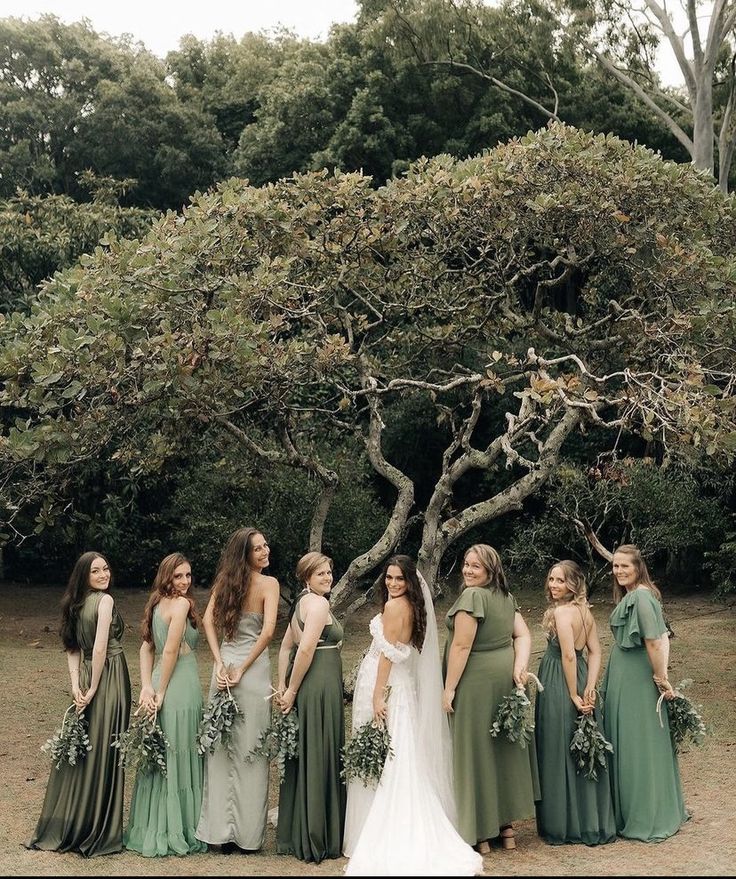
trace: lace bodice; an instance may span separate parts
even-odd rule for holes
[[[384,636],[381,614],[377,614],[371,621],[369,625],[369,630],[373,638],[369,651],[369,655],[373,657],[379,657],[381,653],[387,657],[392,663],[396,664],[404,662],[408,660],[411,654],[411,645],[405,644],[399,642],[395,645],[390,643]]]

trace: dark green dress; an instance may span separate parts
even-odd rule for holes
[[[534,816],[534,801],[538,794],[534,745],[523,748],[503,737],[492,738],[490,731],[501,700],[512,692],[514,656],[512,633],[517,606],[513,597],[498,590],[484,587],[466,587],[448,612],[446,622],[449,632],[443,664],[446,675],[447,659],[454,634],[454,617],[459,610],[469,613],[478,623],[476,635],[463,673],[458,684],[450,718],[453,742],[453,761],[459,833],[467,843],[474,845],[480,841],[497,837],[503,825]]]
[[[62,852],[75,851],[87,857],[109,854],[122,851],[123,845],[123,811],[124,777],[117,750],[112,747],[112,739],[127,729],[131,703],[130,678],[121,643],[124,627],[122,618],[114,606],[107,647],[107,655],[97,691],[85,712],[88,723],[88,734],[92,749],[81,762],[72,767],[64,762],[59,769],[52,767],[40,818],[28,847]],[[91,679],[92,653],[97,626],[98,606],[104,591],[89,591],[81,610],[76,627],[77,642],[83,654],[79,677],[80,689],[87,690]]]
[[[203,758],[197,752],[197,734],[202,712],[203,699],[195,652],[200,635],[187,618],[179,655],[167,688],[158,719],[169,744],[166,757],[167,767],[166,777],[157,772],[138,773],[132,797],[128,827],[125,837],[125,847],[146,856],[182,855],[207,851],[207,844],[194,837],[201,806],[203,782]],[[161,660],[169,629],[156,606],[153,611],[152,628],[157,659],[152,676],[154,691],[159,687]]]
[[[660,841],[674,834],[689,817],[684,804],[677,759],[670,735],[668,713],[664,704],[659,715],[656,710],[659,693],[654,681],[644,639],[657,639],[667,631],[660,603],[648,588],[637,588],[628,593],[617,605],[611,614],[610,623],[615,643],[612,650],[604,682],[604,724],[606,737],[614,747],[611,763],[611,779],[614,810],[618,832],[621,836],[646,841]]]
[[[332,616],[322,632],[311,664],[299,688],[295,703],[299,724],[299,754],[297,760],[287,761],[285,777],[280,787],[277,835],[277,851],[282,854],[292,854],[301,860],[318,863],[324,859],[341,857],[345,821],[346,789],[341,777],[342,759],[341,752],[345,739],[341,652],[343,628]],[[288,681],[297,650],[296,645],[292,650],[287,677]],[[303,626],[297,602],[295,617],[302,631]]]
[[[545,690],[536,693],[535,733],[541,797],[536,806],[538,834],[549,844],[580,843],[595,845],[613,841],[616,837],[616,827],[612,804],[608,771],[599,770],[597,782],[577,773],[570,751],[570,744],[579,712],[570,700],[564,673],[559,641],[553,636],[540,663],[538,676]],[[587,681],[588,668],[582,650],[576,650],[578,694],[583,692]],[[596,711],[596,718],[602,730],[602,722]]]

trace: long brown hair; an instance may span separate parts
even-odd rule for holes
[[[545,591],[549,606],[542,617],[542,627],[549,634],[556,634],[556,628],[554,614],[555,609],[562,604],[572,604],[578,606],[583,611],[588,608],[586,579],[580,566],[574,560],[561,560],[550,566],[545,579]],[[558,603],[553,600],[549,586],[549,579],[552,572],[557,567],[562,568],[569,591],[570,597],[561,599]]]
[[[647,587],[654,595],[661,604],[662,598],[661,593],[651,578],[640,550],[636,545],[630,544],[626,544],[615,548],[614,553],[622,553],[629,556],[637,571],[637,585],[642,585]],[[618,584],[616,577],[612,575],[613,585],[613,594],[614,602],[617,603],[625,596],[626,590]]]
[[[485,586],[491,589],[497,589],[508,596],[509,589],[499,554],[494,548],[486,544],[474,544],[466,550],[463,557],[464,562],[470,552],[474,552],[478,557],[481,563],[488,573],[488,580]]]
[[[381,599],[383,608],[389,599],[389,594],[385,580],[389,566],[397,566],[401,570],[407,585],[407,590],[405,594],[411,605],[413,620],[411,643],[417,650],[421,651],[424,642],[426,631],[426,612],[422,590],[417,573],[415,560],[406,555],[398,554],[389,558],[385,564],[380,577]]]
[[[150,596],[144,610],[141,626],[141,630],[144,641],[153,643],[152,623],[153,611],[163,598],[172,597],[183,595],[189,603],[188,617],[195,629],[198,627],[199,619],[194,600],[190,590],[183,594],[173,586],[173,578],[175,570],[182,564],[190,564],[189,560],[181,553],[177,552],[167,555],[160,563],[152,587]]]
[[[100,558],[109,566],[109,562],[100,552],[89,551],[82,554],[74,565],[61,600],[62,615],[59,633],[65,649],[75,651],[79,649],[76,631],[76,626],[80,610],[91,588],[89,584],[91,567],[95,559]],[[112,570],[110,571],[109,589],[113,584]]]
[[[248,560],[255,536],[263,533],[260,529],[253,527],[245,527],[237,530],[232,534],[222,552],[213,584],[214,603],[213,608],[213,619],[216,627],[222,631],[226,640],[232,640],[235,635],[242,612],[242,608],[249,588],[253,572]]]

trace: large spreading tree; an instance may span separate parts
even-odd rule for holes
[[[310,538],[312,549],[320,546],[339,484],[333,456],[343,437],[359,438],[371,467],[394,491],[382,534],[369,546],[355,535],[355,556],[334,590],[345,601],[357,583],[396,548],[412,525],[421,529],[419,566],[432,583],[448,550],[521,505],[545,484],[574,434],[594,426],[614,438],[631,431],[653,440],[666,455],[730,456],[736,446],[734,324],[736,212],[732,203],[694,171],[619,140],[554,125],[464,162],[444,156],[416,163],[406,176],[376,190],[362,174],[304,174],[256,189],[234,178],[159,221],[141,242],[108,237],[82,264],[50,281],[30,316],[14,315],[0,326],[1,495],[10,535],[21,511],[36,506],[40,522],[72,514],[75,475],[94,461],[110,461],[134,474],[152,471],[214,429],[234,439],[238,454],[309,472],[316,486]],[[411,469],[387,453],[386,434],[412,397],[435,413],[436,441],[427,451],[431,484],[417,485]]]

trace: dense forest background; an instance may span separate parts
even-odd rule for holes
[[[335,26],[324,43],[301,39],[290,33],[220,36],[207,43],[189,36],[163,60],[140,44],[99,35],[85,22],[67,25],[48,15],[35,20],[0,19],[0,319],[5,327],[0,399],[6,471],[3,475],[3,577],[18,581],[61,581],[77,553],[93,546],[109,555],[122,585],[145,586],[163,555],[178,548],[192,557],[200,583],[209,583],[226,535],[243,524],[257,523],[273,543],[273,570],[288,589],[295,560],[314,541],[313,511],[325,482],[317,466],[281,467],[273,455],[245,454],[235,432],[217,433],[209,420],[160,454],[89,457],[60,476],[40,439],[20,467],[13,432],[31,424],[30,403],[15,396],[21,358],[12,348],[20,327],[39,327],[53,310],[49,304],[85,270],[91,279],[117,240],[140,241],[183,223],[187,210],[204,212],[208,192],[226,193],[229,177],[243,178],[260,191],[297,175],[359,173],[375,192],[402,193],[389,187],[406,178],[420,157],[446,156],[460,162],[561,121],[569,129],[645,145],[660,165],[691,162],[682,140],[645,101],[589,53],[551,5],[513,2],[480,11],[478,4],[363,1],[356,24]],[[612,432],[595,421],[571,433],[543,481],[506,512],[470,527],[437,563],[440,577],[452,576],[463,547],[481,539],[498,547],[517,581],[540,583],[551,560],[572,556],[587,565],[595,589],[605,580],[605,564],[594,546],[636,541],[669,588],[733,591],[736,551],[733,434],[716,431],[693,453],[681,454],[644,420]],[[397,483],[361,455],[360,417],[369,433],[367,407],[349,430],[343,418],[336,430],[314,421],[303,429],[306,442],[334,476],[330,513],[318,538],[341,572],[380,538],[395,506]],[[423,395],[398,395],[382,422],[381,457],[412,480],[415,496],[392,540],[410,553],[427,547],[422,533],[443,468],[443,454],[468,418],[469,401],[447,400],[439,410],[428,384]],[[514,481],[508,462],[456,483],[444,509],[466,509]],[[718,193],[722,242],[711,249],[723,263],[735,241],[731,199]],[[489,438],[506,400],[492,399],[477,420]],[[269,429],[259,416],[250,422],[251,451],[264,448]],[[524,340],[511,351],[494,338],[488,349],[511,368]],[[67,404],[83,398],[82,378],[59,389]],[[38,366],[34,381],[47,390],[58,383],[58,373]],[[676,90],[670,90],[673,115],[686,127],[686,110]],[[725,401],[734,394],[729,378],[706,387]],[[727,285],[713,293],[732,306],[724,321],[733,322],[733,287]],[[728,112],[726,87],[715,91],[714,115]],[[355,575],[362,585],[372,579],[368,563]],[[145,442],[154,446],[162,435],[152,429]]]

